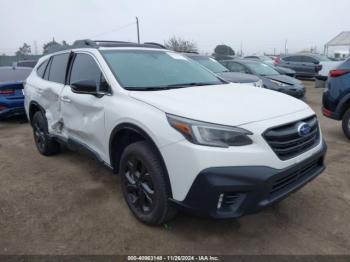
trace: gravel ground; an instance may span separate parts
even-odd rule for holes
[[[19,120],[1,121],[0,127],[0,254],[235,254],[350,254],[350,142],[346,140],[341,131],[340,123],[321,116],[320,109],[322,90],[313,88],[314,83],[305,81],[308,90],[306,101],[319,115],[323,132],[328,145],[327,170],[315,180],[283,201],[257,214],[243,217],[235,220],[219,221],[198,218],[182,214],[178,215],[176,219],[164,227],[149,227],[138,222],[129,211],[122,197],[118,177],[105,167],[86,156],[73,152],[67,151],[57,156],[48,158],[39,155],[34,145],[30,125]]]

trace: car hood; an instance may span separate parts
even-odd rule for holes
[[[256,87],[248,88],[243,84],[232,84],[201,86],[159,91],[130,91],[129,95],[133,98],[151,105],[167,113],[176,115],[196,120],[225,125],[236,126],[242,125],[248,123],[269,119],[293,113],[295,112],[310,109],[305,103],[286,95],[277,92]]]
[[[269,76],[264,76],[264,78],[272,80],[274,80],[285,83],[291,85],[301,85],[302,83],[301,81],[295,78],[285,75],[273,75]]]
[[[218,75],[225,80],[229,82],[238,83],[251,83],[258,82],[259,80],[259,78],[253,75],[241,73],[235,72],[224,72],[216,74]]]

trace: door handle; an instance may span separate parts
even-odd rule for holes
[[[61,101],[67,103],[71,103],[71,100],[67,97],[61,97]]]

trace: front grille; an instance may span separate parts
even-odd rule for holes
[[[276,196],[276,194],[280,194],[281,191],[284,191],[291,187],[292,187],[300,181],[307,179],[308,176],[313,173],[314,170],[320,168],[323,164],[323,159],[321,158],[306,165],[297,170],[290,174],[276,180],[274,182],[270,191],[270,196]]]
[[[284,125],[273,128],[266,131],[263,136],[272,149],[281,160],[286,160],[294,157],[303,153],[317,145],[320,138],[320,134],[316,115],[308,118],[298,121]],[[298,129],[302,123],[307,123],[310,127],[309,133],[303,135],[299,134]]]

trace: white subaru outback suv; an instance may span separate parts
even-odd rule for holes
[[[179,209],[215,218],[232,218],[255,212],[285,197],[317,176],[325,169],[324,160],[326,149],[315,113],[304,102],[274,91],[237,84],[227,83],[195,62],[180,54],[149,44],[83,40],[78,40],[70,48],[42,57],[25,83],[25,109],[33,129],[35,143],[39,152],[46,156],[58,154],[61,142],[73,149],[87,151],[120,175],[122,192],[131,211],[140,220],[148,224],[160,224],[172,218]]]

